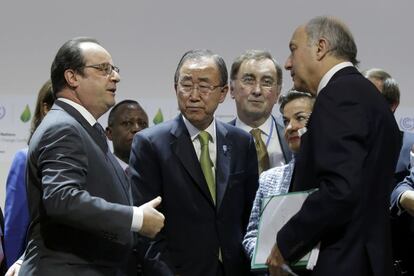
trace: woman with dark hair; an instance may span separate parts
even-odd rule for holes
[[[26,234],[29,223],[29,212],[27,202],[25,177],[27,153],[27,147],[18,151],[15,155],[7,178],[6,188],[4,240],[4,252],[8,268],[24,253],[26,245]],[[34,114],[30,131],[29,140],[40,123],[53,104],[54,98],[51,82],[49,79],[40,89],[38,95]]]
[[[266,197],[287,193],[291,182],[295,161],[294,157],[288,164],[270,169],[261,173],[259,180],[259,187],[257,191],[245,237],[243,241],[243,247],[249,258],[252,259],[257,238],[261,207],[264,199]],[[306,131],[306,124],[313,108],[314,98],[311,94],[292,90],[279,98],[280,106],[280,110],[283,116],[283,120],[285,127],[285,132],[284,137],[290,149],[295,155],[299,152],[301,139],[301,135]]]

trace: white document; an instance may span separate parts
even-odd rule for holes
[[[296,192],[265,198],[261,208],[261,216],[258,231],[258,235],[255,250],[252,261],[252,269],[262,269],[267,267],[265,263],[270,253],[273,246],[276,242],[276,236],[279,231],[287,222],[292,217],[299,211],[305,200],[314,190],[301,192]],[[303,258],[293,265],[295,267],[302,266],[306,268],[311,252],[310,252],[303,257]],[[312,260],[312,264],[316,263],[319,249],[317,252],[312,252],[313,257]]]

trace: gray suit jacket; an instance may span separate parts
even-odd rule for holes
[[[69,105],[57,100],[34,134],[29,145],[27,176],[27,188],[31,222],[28,233],[29,240],[20,274],[25,275],[116,275],[131,252],[132,242],[131,222],[133,213],[130,187],[124,173],[98,133],[81,115],[78,111]]]

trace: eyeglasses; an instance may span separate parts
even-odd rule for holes
[[[85,64],[84,68],[93,68],[106,73],[108,75],[112,74],[113,70],[114,71],[118,73],[120,72],[120,71],[118,67],[113,65],[109,63],[100,63],[102,64],[86,65]]]
[[[181,82],[179,82],[180,88],[180,90],[186,94],[188,94],[192,93],[195,88],[197,87],[199,92],[202,94],[206,95],[212,93],[216,88],[221,87],[223,86],[221,85],[216,85],[216,86],[205,83],[195,83],[183,81]]]
[[[269,78],[265,78],[261,80],[260,81],[260,87],[266,89],[271,89],[276,83],[273,79]],[[245,77],[241,78],[241,82],[246,86],[252,87],[256,86],[257,82],[257,81],[254,77],[250,76],[243,76]]]

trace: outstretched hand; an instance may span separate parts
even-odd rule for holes
[[[157,233],[163,228],[165,218],[163,214],[156,210],[156,208],[161,202],[161,197],[159,196],[141,206],[143,211],[143,223],[140,231],[138,232],[143,235],[150,238],[154,238]]]

